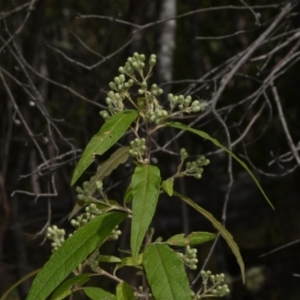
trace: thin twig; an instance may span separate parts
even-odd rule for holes
[[[300,166],[300,157],[298,153],[297,149],[293,141],[288,128],[287,124],[282,108],[277,89],[273,82],[271,82],[271,87],[274,98],[277,108],[279,115],[280,120],[289,146],[296,160],[298,165]]]

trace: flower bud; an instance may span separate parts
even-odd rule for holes
[[[82,194],[78,194],[77,196],[78,200],[85,201],[86,200],[86,196]]]
[[[115,90],[116,88],[116,84],[114,82],[110,82],[109,85],[110,88]]]
[[[153,67],[156,63],[156,60],[154,59],[150,59],[149,61],[149,65]]]
[[[173,101],[174,97],[174,95],[170,93],[169,95],[168,93],[168,99],[171,103]]]
[[[132,65],[133,68],[138,70],[139,68],[139,64],[137,62],[133,62]]]
[[[193,106],[192,109],[193,112],[196,113],[200,111],[201,109],[201,107],[199,106]]]
[[[120,76],[119,74],[119,80],[122,82],[126,81],[125,80],[125,75],[121,74]]]

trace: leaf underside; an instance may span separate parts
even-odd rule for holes
[[[96,174],[90,178],[89,185],[89,189],[92,195],[96,190],[96,182],[99,181],[103,180],[106,176],[110,175],[113,170],[117,168],[120,164],[123,164],[128,160],[130,147],[121,147],[115,151],[106,161],[102,163],[98,166]]]

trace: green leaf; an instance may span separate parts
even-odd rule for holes
[[[145,165],[141,166],[136,166],[132,179],[132,193],[133,197],[132,212],[131,238],[130,242],[133,261],[136,262],[142,242],[154,215],[160,191],[160,171],[157,167],[150,165]]]
[[[138,111],[132,110],[127,110],[118,113],[114,115],[105,122],[98,133],[92,137],[92,138],[85,149],[74,171],[72,176],[71,185],[73,185],[94,160],[94,155],[101,155],[104,153],[122,137],[131,124],[138,116]]]
[[[136,298],[134,296],[134,291],[131,286],[127,283],[126,282],[122,282],[117,285],[116,293],[117,295],[117,300],[135,300]]]
[[[173,178],[169,178],[169,179],[163,181],[162,183],[162,187],[163,189],[167,194],[168,195],[171,197],[173,194],[173,190],[174,180]]]
[[[117,299],[116,296],[100,288],[96,287],[84,287],[83,291],[90,299],[95,300],[115,300]]]
[[[62,300],[69,296],[69,294],[70,296],[72,292],[71,288],[69,289],[68,289],[62,292],[58,297],[54,298],[54,300]]]
[[[72,219],[82,208],[85,204],[86,206],[86,202],[81,200],[77,199],[77,201],[70,214],[69,215],[68,220]]]
[[[133,200],[132,189],[131,185],[130,184],[126,190],[123,201],[124,205],[132,201]]]
[[[201,207],[199,206],[193,201],[189,198],[174,191],[174,196],[176,196],[185,202],[196,210],[200,213],[211,222],[214,227],[218,230],[221,235],[226,241],[228,245],[231,249],[237,260],[238,264],[239,264],[242,276],[243,282],[245,282],[245,269],[243,260],[238,247],[231,234],[224,227],[220,222],[215,219],[213,215]]]
[[[271,207],[274,209],[274,207],[261,186],[259,182],[246,164],[240,159],[232,152],[224,146],[223,145],[219,143],[219,141],[211,137],[210,135],[203,131],[194,129],[187,126],[179,122],[169,122],[164,125],[179,129],[189,131],[200,136],[205,139],[210,141],[218,147],[222,149],[230,155],[247,171],[254,181],[264,197]]]
[[[99,255],[98,257],[98,261],[100,262],[115,263],[120,263],[121,261],[121,259],[117,257],[108,255]]]
[[[105,177],[111,174],[111,172],[115,169],[121,164],[123,164],[128,160],[130,147],[122,147],[118,149],[105,161],[98,166],[96,174],[92,176],[89,182],[89,189],[92,195],[96,190],[96,182],[101,180]]]
[[[63,298],[70,294],[71,294],[71,289],[73,286],[74,285],[80,286],[87,282],[90,279],[89,274],[82,274],[68,279],[63,282],[54,292],[51,297],[51,300],[58,300],[65,299]]]
[[[122,258],[120,263],[116,266],[115,271],[115,272],[119,269],[123,267],[128,266],[134,267],[140,269],[142,268],[138,267],[142,264],[142,260],[143,256],[142,254],[139,254],[136,262],[134,264],[132,257],[126,257]]]
[[[190,300],[191,298],[189,284],[183,263],[176,253],[168,245],[158,244],[150,244],[145,250],[143,258],[143,263],[148,281],[153,295],[156,300],[164,300],[168,299],[177,300]]]
[[[215,239],[217,235],[212,233],[204,232],[193,232],[187,236],[186,238],[184,234],[178,234],[173,236],[163,243],[165,243],[172,246],[185,246],[189,245],[192,246],[202,244],[204,243]]]
[[[122,222],[126,218],[126,214],[119,212],[109,212],[96,217],[75,232],[71,237],[67,239],[59,249],[53,253],[53,254],[34,280],[28,296],[26,300],[44,300],[83,260],[98,247],[104,242],[114,228]]]

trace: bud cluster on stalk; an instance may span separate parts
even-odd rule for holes
[[[124,66],[119,67],[119,76],[115,77],[109,84],[110,91],[108,93],[106,98],[107,110],[100,111],[100,115],[105,119],[108,119],[113,115],[126,109],[124,101],[127,98],[135,108],[139,110],[142,117],[146,119],[149,122],[157,125],[162,123],[168,118],[176,116],[180,116],[184,113],[197,113],[206,110],[208,106],[207,102],[202,100],[193,100],[191,96],[176,95],[170,94],[168,95],[169,109],[164,108],[157,97],[163,94],[163,90],[155,83],[150,85],[148,81],[152,75],[152,70],[156,63],[156,54],[151,54],[148,62],[148,66],[146,69],[146,55],[135,52],[132,57],[128,58]],[[141,96],[136,99],[132,99],[131,96],[130,89],[133,85],[137,85],[137,93]]]

